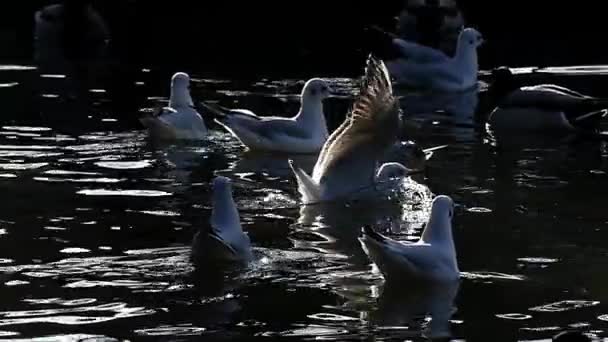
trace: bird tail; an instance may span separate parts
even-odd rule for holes
[[[362,229],[362,237],[367,237],[365,238],[371,239],[379,243],[385,242],[386,238],[380,234],[374,231],[372,227],[370,226],[364,226]]]
[[[305,204],[310,204],[313,202],[320,200],[320,191],[319,187],[309,175],[292,160],[289,160],[289,165],[293,172],[297,180],[298,186],[298,190],[302,196]]]

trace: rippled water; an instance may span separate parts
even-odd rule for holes
[[[150,68],[133,73],[131,92],[126,93],[97,84],[82,87],[84,81],[25,66],[1,66],[0,71],[0,94],[5,110],[0,131],[0,185],[3,195],[0,223],[0,339],[64,341],[129,339],[134,340],[224,340],[278,337],[294,340],[422,340],[438,331],[451,331],[455,339],[471,341],[545,340],[562,329],[575,328],[607,337],[608,293],[603,279],[608,261],[606,200],[604,190],[608,184],[605,142],[576,140],[496,142],[484,136],[471,121],[472,110],[477,104],[476,94],[440,98],[411,93],[403,98],[418,128],[407,134],[426,148],[445,144],[449,147],[434,152],[426,178],[406,187],[416,190],[422,203],[411,203],[405,195],[398,206],[394,202],[301,208],[285,156],[246,154],[234,138],[216,129],[207,142],[161,146],[148,141],[136,120],[138,111],[151,108],[165,99],[168,73]],[[415,239],[428,216],[429,192],[451,195],[458,204],[454,230],[463,282],[455,289],[416,289],[407,284],[386,286],[355,240],[362,225],[369,223],[391,231],[394,238]],[[207,224],[210,214],[210,181],[218,173],[235,179],[235,194],[245,227],[255,247],[256,260],[248,270],[220,275],[199,274],[189,262],[189,244],[197,228]],[[217,80],[193,73],[196,98],[212,98],[224,104],[256,108],[260,112],[279,115],[297,109],[301,80],[255,80],[250,82]],[[326,112],[332,129],[341,122],[356,91],[356,80],[334,79],[335,96],[327,101]],[[301,157],[303,165],[313,165],[315,157]]]

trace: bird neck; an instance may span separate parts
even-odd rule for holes
[[[478,58],[477,49],[472,47],[464,42],[459,42],[456,53],[453,60],[457,69],[461,71],[463,75],[469,75],[477,80],[478,64]]]
[[[238,225],[240,228],[240,223],[239,214],[233,199],[233,197],[230,189],[223,189],[220,191],[214,191],[213,196],[213,207],[212,211],[211,222],[214,227],[218,227],[226,225],[232,225],[230,226]]]
[[[453,238],[452,233],[452,227],[450,219],[445,215],[438,215],[434,217],[431,212],[431,217],[424,230],[421,238],[423,242],[433,244],[440,244],[449,247],[454,248]]]
[[[301,103],[300,111],[296,117],[296,121],[301,123],[309,127],[313,127],[317,130],[325,131],[327,130],[327,126],[323,108],[323,102],[318,99],[312,99],[303,97]]]
[[[192,107],[194,104],[192,99],[191,96],[188,91],[186,91],[179,89],[172,89],[171,92],[170,101],[169,106],[172,108],[179,108]]]

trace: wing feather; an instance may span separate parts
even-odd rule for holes
[[[400,111],[399,104],[393,95],[390,77],[387,69],[382,61],[371,56],[368,60],[365,75],[362,82],[360,93],[344,123],[332,134],[324,146],[313,171],[313,179],[319,183],[325,175],[330,174],[343,163],[355,162],[361,158],[358,153],[362,149],[371,151],[390,146],[398,137],[400,125]]]

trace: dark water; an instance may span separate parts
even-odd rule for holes
[[[394,238],[405,239],[416,237],[428,215],[428,196],[416,205],[405,200],[398,206],[339,205],[332,208],[301,208],[286,156],[250,155],[232,137],[216,128],[207,142],[161,146],[149,142],[136,119],[138,110],[153,107],[167,96],[169,70],[139,68],[93,83],[81,67],[78,78],[42,68],[0,66],[0,98],[3,104],[0,135],[0,186],[4,195],[0,212],[0,338],[74,341],[86,339],[175,340],[249,340],[277,337],[293,340],[425,341],[424,335],[450,330],[457,341],[510,341],[545,340],[562,329],[574,328],[607,337],[608,305],[606,267],[608,260],[605,190],[608,183],[605,142],[573,139],[558,141],[492,141],[471,123],[470,117],[478,95],[464,94],[450,98],[410,96],[403,100],[419,128],[407,135],[425,147],[449,144],[431,158],[427,178],[407,186],[421,194],[449,194],[458,204],[454,228],[462,279],[459,288],[420,291],[402,283],[387,289],[355,240],[364,222],[400,228]],[[210,214],[211,179],[220,173],[235,180],[235,194],[245,230],[249,232],[258,258],[248,270],[219,276],[197,273],[188,260],[190,239],[198,228],[207,224]],[[249,82],[207,79],[193,71],[195,99],[215,99],[226,105],[250,107],[261,113],[284,115],[297,109],[301,80],[261,79]],[[356,92],[356,80],[333,79],[336,95],[327,101],[326,114],[333,129],[342,120]],[[588,85],[590,91],[601,92],[600,87]],[[447,107],[450,113],[430,113]],[[314,155],[302,162],[314,163]]]

